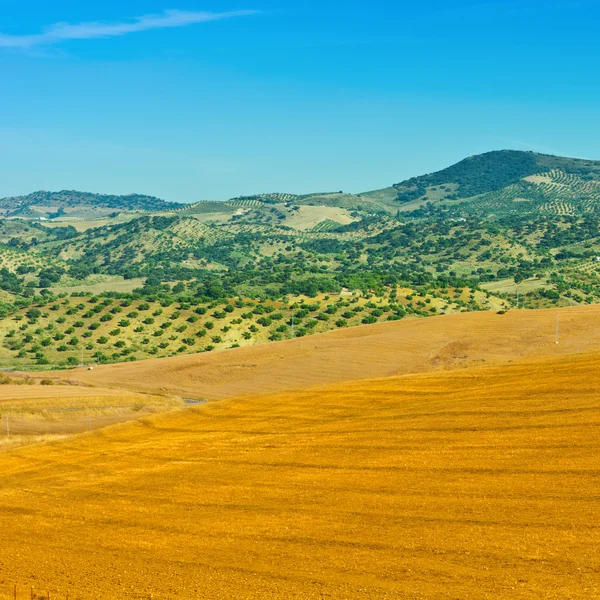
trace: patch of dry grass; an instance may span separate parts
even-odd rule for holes
[[[120,422],[136,419],[155,413],[167,411],[182,405],[183,401],[179,398],[142,394],[112,389],[62,385],[9,385],[0,385],[0,451],[23,445],[64,437],[71,434],[97,429]]]

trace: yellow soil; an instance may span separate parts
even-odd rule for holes
[[[117,387],[152,393],[172,393],[183,397],[216,399],[252,394],[273,393],[344,381],[457,368],[485,364],[501,364],[522,358],[562,356],[600,348],[600,305],[546,310],[514,310],[502,315],[491,312],[467,313],[357,327],[283,342],[216,352],[98,367],[91,371],[73,371],[69,377],[104,387]],[[560,345],[555,344],[556,315],[560,315]]]
[[[301,205],[297,211],[291,211],[284,224],[298,230],[304,230],[311,229],[323,221],[327,219],[334,221],[341,224],[349,224],[355,220],[347,210],[338,207]]]
[[[16,581],[23,592],[32,584],[39,590],[71,590],[71,598],[165,598],[256,599],[274,598],[549,599],[588,599],[600,597],[600,508],[597,477],[600,470],[600,355],[531,361],[515,365],[365,381],[298,392],[217,402],[57,442],[42,444],[0,455],[0,570],[3,586]]]

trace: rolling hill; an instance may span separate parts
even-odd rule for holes
[[[81,348],[75,341],[70,347],[61,336],[75,333],[70,329],[94,325],[75,315],[66,298],[83,298],[74,305],[118,301],[128,303],[186,307],[179,312],[199,310],[200,305],[235,306],[234,312],[202,344],[194,337],[169,332],[169,340],[153,340],[141,324],[126,318],[124,327],[98,325],[98,338],[86,330],[85,351],[105,361],[133,360],[291,337],[291,312],[297,309],[306,321],[292,333],[296,336],[387,319],[517,307],[538,308],[594,304],[600,300],[600,166],[598,162],[506,150],[471,157],[441,171],[412,179],[366,194],[322,193],[301,195],[274,193],[241,197],[225,202],[200,202],[183,207],[146,197],[102,197],[68,192],[34,195],[27,200],[12,199],[12,207],[41,207],[59,197],[65,213],[48,223],[31,218],[0,219],[0,291],[0,329],[4,334],[0,358],[16,359],[13,365],[54,362],[72,364]],[[247,331],[242,309],[246,303],[268,302],[287,309],[278,323],[267,317]],[[30,321],[18,323],[31,307],[42,309],[56,305],[63,323],[44,323],[48,330]],[[157,308],[156,328],[175,326],[201,336],[200,328],[162,318]],[[348,300],[367,299],[369,313],[358,318]],[[322,308],[309,317],[301,303],[316,304],[318,298]],[[91,217],[88,209],[97,199],[104,217]],[[49,356],[39,347],[45,341]]]
[[[416,320],[383,323],[340,330],[304,338],[224,351],[97,367],[92,371],[80,370],[68,372],[68,377],[90,385],[115,387],[148,393],[154,391],[186,397],[216,399],[291,391],[356,379],[394,376],[443,370],[459,369],[481,365],[502,365],[514,360],[567,356],[600,349],[600,305],[544,310],[512,310],[503,315],[488,311],[467,313]],[[560,320],[560,343],[556,344],[556,317]],[[61,379],[65,375],[49,373],[45,376]]]
[[[598,457],[600,358],[594,354],[514,363],[510,365],[352,382],[290,393],[216,402],[63,440],[0,454],[0,513],[4,515],[0,556],[0,599],[29,593],[30,585],[42,596],[131,598],[326,598],[566,598],[587,600],[598,595],[599,545],[597,489]],[[190,371],[178,375],[191,381],[198,376]]]

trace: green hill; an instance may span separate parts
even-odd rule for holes
[[[65,303],[52,310],[66,319],[56,331],[19,322],[31,306],[54,306],[59,299],[103,296],[141,304],[226,306],[235,300],[235,310],[204,345],[183,332],[187,327],[196,337],[200,323],[182,307],[176,331],[154,345],[159,332],[134,322],[116,327],[107,318],[84,336],[91,353],[103,352],[104,360],[138,358],[260,342],[380,320],[515,306],[528,308],[597,303],[600,299],[600,162],[502,150],[469,158],[441,171],[415,178],[364,195],[339,192],[301,195],[275,193],[241,197],[227,201],[175,205],[144,196],[100,197],[99,205],[91,205],[96,196],[67,192],[52,194],[41,193],[4,202],[5,210],[49,214],[60,204],[66,217],[51,223],[25,218],[0,220],[0,332],[5,331],[5,360],[30,364],[40,354],[52,362],[74,361],[77,346],[60,338],[93,324],[94,309],[75,311]],[[270,302],[282,307],[304,302],[316,304],[307,298],[322,298],[322,308],[293,331],[288,318],[246,317],[246,302]],[[345,302],[371,296],[384,298],[384,307],[371,306],[369,315],[359,318]],[[106,217],[82,222],[85,211],[106,211]],[[130,213],[124,219],[110,216],[122,210]]]
[[[596,212],[600,206],[600,161],[595,161],[552,156],[529,152],[501,150],[470,157],[440,171],[408,179],[383,190],[365,193],[363,196],[401,211],[414,210],[428,204],[451,206],[463,213],[475,213],[481,216],[502,216],[514,213],[536,212],[546,214],[568,214]]]
[[[14,216],[34,218],[49,218],[67,216],[83,216],[87,217],[102,216],[117,211],[162,211],[177,208],[179,204],[168,202],[152,196],[136,194],[122,195],[111,195],[65,190],[57,192],[38,191],[25,196],[9,197],[0,199],[0,215],[7,217]]]

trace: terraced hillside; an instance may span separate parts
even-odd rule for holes
[[[22,596],[34,586],[36,593],[81,598],[267,598],[557,598],[588,599],[599,595],[600,541],[597,495],[598,449],[600,362],[598,354],[485,368],[372,380],[291,393],[217,402],[57,442],[0,454],[0,513],[4,515],[0,551],[0,598],[12,598],[14,583]]]

